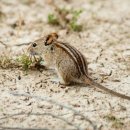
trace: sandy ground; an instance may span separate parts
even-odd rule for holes
[[[48,4],[46,0],[30,0],[30,3],[26,0],[0,0],[0,40],[3,41],[9,45],[24,43],[29,42],[51,32],[57,31],[59,34],[62,41],[68,42],[80,50],[87,57],[89,64],[89,72],[92,78],[103,85],[113,90],[130,96],[130,0],[79,0],[81,1],[75,0],[63,1],[57,0],[56,2],[59,7],[73,8],[77,9],[81,8],[85,11],[80,15],[79,21],[84,27],[82,32],[75,32],[71,31],[66,35],[66,29],[61,29],[60,27],[52,26],[47,23],[47,14],[53,12],[53,8]],[[43,96],[54,100],[60,103],[71,107],[87,117],[102,130],[130,130],[130,102],[110,95],[87,86],[87,87],[78,85],[66,86],[60,86],[56,83],[52,82],[52,78],[56,77],[54,70],[45,70],[42,72],[35,70],[30,70],[26,76],[23,70],[15,68],[4,69],[0,68],[0,127],[9,127],[32,128],[42,128],[63,130],[66,129],[88,129],[93,130],[90,124],[79,117],[74,117],[71,111],[67,110],[52,103],[22,96],[15,96],[11,94],[16,92],[21,93],[28,93],[32,95]],[[38,115],[17,115],[13,117],[1,119],[4,117],[11,114],[16,114],[18,113],[51,113],[65,119],[79,127],[80,128],[76,128],[59,119],[47,115],[36,116]],[[13,27],[20,20],[25,22],[21,27]],[[19,51],[18,47],[13,49],[13,51]],[[3,51],[3,46],[0,44],[0,50]],[[18,77],[20,73],[21,78],[19,81]]]

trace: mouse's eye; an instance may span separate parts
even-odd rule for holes
[[[35,47],[37,46],[37,43],[33,43],[32,46]]]

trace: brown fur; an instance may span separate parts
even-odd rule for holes
[[[88,71],[86,59],[85,58],[77,49],[66,43],[64,43],[57,41],[58,35],[55,33],[53,33],[46,36],[35,41],[30,45],[28,49],[31,54],[36,55],[34,54],[42,56],[45,61],[45,65],[49,67],[50,66],[54,68],[55,68],[60,79],[60,83],[67,85],[71,84],[73,82],[81,83],[85,83],[103,90],[108,92],[109,93],[114,95],[125,99],[130,100],[130,97],[113,91],[99,84],[94,82],[88,75]],[[34,43],[38,45],[34,47],[33,45]]]

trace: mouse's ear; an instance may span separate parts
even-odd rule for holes
[[[58,38],[58,34],[56,33],[52,33],[48,35],[46,39],[45,44],[46,46],[52,44],[52,42]]]
[[[54,32],[54,33],[49,34],[53,37],[54,41],[55,40],[58,38],[58,34]]]

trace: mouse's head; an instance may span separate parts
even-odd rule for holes
[[[34,41],[35,42],[31,42],[31,44],[29,46],[28,50],[31,55],[41,55],[45,53],[47,52],[45,51],[49,51],[49,49],[53,46],[53,42],[57,40],[58,36],[56,33],[52,33],[50,34],[45,36],[39,39]]]

